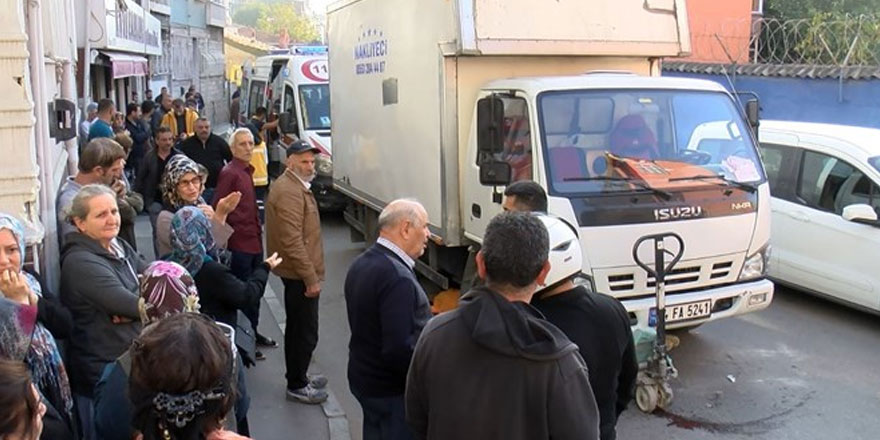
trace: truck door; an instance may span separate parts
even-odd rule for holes
[[[534,143],[528,102],[524,97],[511,95],[495,95],[503,101],[502,151],[493,154],[491,159],[508,163],[511,169],[511,183],[522,180],[533,180],[534,168],[532,147]],[[501,197],[495,193],[503,193],[504,187],[484,186],[480,184],[480,155],[476,149],[477,128],[478,124],[474,122],[468,150],[469,154],[465,167],[465,187],[462,210],[466,236],[474,240],[481,241],[485,228],[493,217],[502,211]]]

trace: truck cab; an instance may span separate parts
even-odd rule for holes
[[[245,120],[252,115],[258,107],[266,107],[271,118],[279,118],[279,135],[286,134],[295,139],[303,139],[321,152],[316,155],[316,168],[318,175],[313,183],[312,190],[321,209],[341,209],[346,201],[332,187],[332,156],[329,77],[326,46],[295,46],[289,49],[275,49],[269,55],[259,58],[250,66],[245,68],[242,84],[242,109]],[[284,172],[285,151],[279,136],[266,140],[268,151],[270,176],[274,178]]]
[[[462,183],[462,208],[465,236],[479,243],[490,219],[502,210],[499,195],[506,183],[522,180],[535,180],[547,190],[550,214],[557,215],[578,228],[583,252],[583,278],[590,289],[619,298],[629,311],[634,324],[647,325],[653,312],[655,281],[634,263],[632,246],[640,236],[674,231],[685,240],[684,256],[667,279],[667,322],[670,328],[695,326],[707,321],[763,309],[772,301],[773,283],[765,278],[769,248],[769,188],[751,128],[733,97],[718,84],[706,81],[650,77],[621,73],[600,73],[571,76],[492,80],[481,90],[474,114]]]

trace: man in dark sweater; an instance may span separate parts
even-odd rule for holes
[[[424,252],[429,234],[427,214],[423,206],[417,202],[408,200],[396,200],[387,205],[378,218],[379,237],[376,243],[354,261],[347,274],[344,289],[351,334],[349,349],[348,377],[351,390],[363,408],[363,439],[401,440],[414,438],[406,424],[404,409],[404,395],[407,373],[414,348],[422,329],[431,317],[428,300],[413,271],[415,260]]]
[[[492,219],[486,229],[481,249],[476,258],[477,271],[487,285],[473,289],[462,298],[458,309],[436,316],[424,328],[416,347],[408,374],[405,399],[407,421],[417,439],[594,440],[599,437],[599,415],[587,375],[587,368],[572,342],[528,303],[538,285],[543,283],[550,268],[547,258],[549,250],[548,232],[537,217],[523,213],[501,213]]]
[[[179,144],[181,151],[197,163],[203,165],[208,171],[208,176],[205,185],[204,200],[213,201],[213,194],[216,187],[219,174],[225,165],[233,159],[230,148],[225,140],[211,131],[211,123],[207,118],[201,117],[196,120],[195,127],[196,135],[188,138]]]
[[[613,297],[589,291],[583,286],[575,286],[573,280],[581,271],[582,253],[578,238],[573,229],[557,218],[544,219],[551,237],[549,257],[551,269],[545,281],[546,288],[536,293],[530,303],[541,312],[549,322],[555,325],[579,347],[579,351],[588,366],[590,382],[600,414],[600,440],[614,440],[616,436],[616,423],[618,417],[632,399],[638,368],[628,314],[623,305]]]

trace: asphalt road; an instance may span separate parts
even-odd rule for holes
[[[693,439],[874,439],[880,428],[880,348],[880,318],[779,286],[774,301],[768,309],[758,313],[707,324],[688,333],[679,333],[681,345],[671,353],[680,376],[672,383],[676,396],[667,412],[640,413],[633,402],[619,421],[618,434],[621,439],[658,438]],[[351,243],[348,228],[339,216],[324,215],[323,231],[328,279],[323,286],[320,307],[320,336],[313,367],[329,376],[331,387],[348,418],[352,439],[360,440],[362,415],[358,404],[348,389],[346,376],[348,329],[342,286],[348,265],[363,248],[361,243]],[[273,277],[271,283],[275,292],[282,296],[281,281]]]

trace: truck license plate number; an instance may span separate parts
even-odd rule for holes
[[[706,300],[704,301],[696,302],[671,306],[666,306],[665,313],[666,322],[668,323],[693,319],[709,316],[711,312],[711,300]]]

